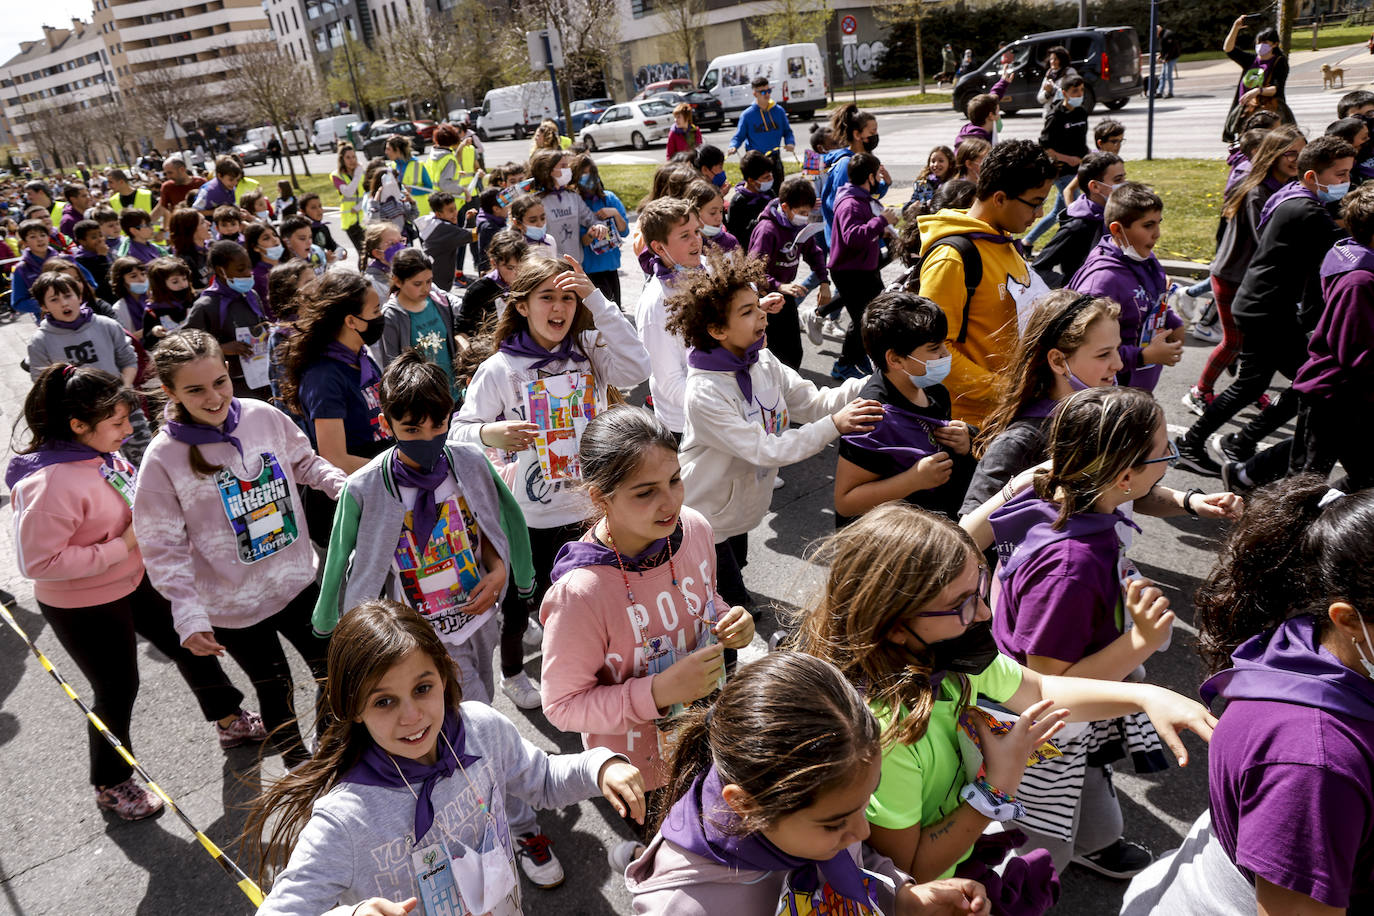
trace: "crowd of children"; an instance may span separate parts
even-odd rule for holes
[[[736,135],[738,184],[687,118],[634,218],[587,154],[552,139],[523,163],[484,169],[474,138],[443,124],[427,161],[400,142],[367,166],[343,143],[332,179],[356,262],[327,226],[320,196],[283,189],[274,205],[228,156],[202,182],[173,159],[158,190],[134,186],[125,172],[26,193],[10,301],[39,320],[28,346],[25,437],[8,469],[19,563],[55,636],[91,681],[97,714],[130,745],[138,633],[172,658],[224,747],[267,741],[288,768],[253,804],[244,846],[272,881],[262,914],[521,913],[522,881],[553,888],[566,877],[535,812],[602,794],[626,829],[607,853],[642,913],[791,912],[1041,914],[1053,906],[1070,863],[1132,883],[1127,913],[1184,912],[1204,893],[1219,913],[1357,911],[1374,900],[1367,874],[1374,646],[1366,625],[1374,472],[1359,421],[1374,389],[1374,186],[1349,189],[1369,150],[1374,93],[1348,93],[1327,137],[1260,120],[1240,134],[1210,286],[1225,338],[1185,402],[1202,416],[1175,440],[1152,391],[1182,354],[1185,323],[1156,254],[1165,202],[1126,173],[1117,121],[1090,130],[1068,51],[1053,49],[1040,142],[997,140],[1000,85],[974,101],[955,145],[934,147],[905,207],[887,206],[893,178],[878,157],[879,119],[848,104],[816,135],[818,171],[783,178],[792,129],[761,79]],[[741,664],[763,607],[745,584],[751,537],[769,512],[781,468],[814,457],[836,442],[832,533],[811,532],[824,582],[804,609],[776,620],[782,648]],[[1199,599],[1197,624],[1224,715],[1148,682],[1147,662],[1170,648],[1175,611],[1128,558],[1138,514],[1210,518],[1232,526]],[[1212,740],[1210,805],[1177,853],[1152,865],[1116,798],[1110,763],[1129,757],[1140,772],[1188,763],[1182,730]],[[90,776],[98,805],[134,821],[162,806],[93,731]],[[519,709],[583,740],[582,754],[547,755],[489,706],[499,688]],[[799,374],[807,345],[823,342],[827,321],[843,340],[827,386]],[[1294,384],[1244,428],[1208,451],[1208,437],[1262,396],[1277,372]],[[296,710],[283,635],[317,681],[316,709]],[[1223,480],[1216,493],[1161,483],[1174,465]],[[247,709],[221,667],[225,654],[251,679],[260,713]],[[638,302],[621,302],[623,271],[644,275]],[[1295,434],[1262,450],[1264,439],[1296,416]],[[894,257],[907,267],[893,283],[881,271]],[[1212,394],[1233,359],[1236,380]],[[1056,228],[1037,257],[1028,243]]]

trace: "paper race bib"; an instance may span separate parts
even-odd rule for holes
[[[426,916],[466,916],[454,876],[449,851],[442,840],[422,847],[411,852],[412,867],[416,878],[421,911]]]
[[[452,646],[462,644],[487,618],[486,613],[491,608],[482,608],[479,614],[464,613],[458,609],[468,602],[471,593],[480,581],[482,572],[477,558],[480,554],[480,536],[476,524],[462,496],[446,498],[438,507],[438,518],[426,544],[420,546],[412,530],[413,512],[406,512],[406,525],[397,544],[395,562],[401,591],[406,602],[426,616],[444,641]]]
[[[1029,282],[1024,285],[1008,274],[1005,283],[1006,290],[1016,304],[1018,335],[1024,335],[1026,326],[1037,302],[1040,298],[1051,291],[1035,270],[1028,270]]]
[[[526,382],[525,393],[528,420],[538,428],[535,441],[539,464],[546,480],[553,482],[561,480],[580,480],[579,445],[583,428],[603,409],[597,400],[595,382],[590,372],[572,371]]]
[[[278,461],[271,452],[265,451],[260,454],[261,470],[254,480],[240,479],[234,472],[226,468],[216,473],[214,478],[220,494],[224,511],[236,538],[240,562],[251,564],[270,556],[290,545],[297,538],[299,531],[289,485]]]
[[[880,916],[881,911],[871,906],[849,900],[835,892],[822,878],[818,889],[810,892],[797,889],[792,886],[794,872],[789,872],[786,877],[778,900],[775,916]],[[892,883],[873,873],[861,869],[865,888],[871,896],[876,892],[875,882],[880,882],[892,888]]]
[[[238,341],[249,345],[252,351],[250,355],[239,356],[239,359],[245,382],[248,387],[255,389],[269,387],[268,326],[263,324],[263,330],[260,336],[254,334],[251,328],[236,328],[235,334]]]
[[[114,467],[101,463],[100,468],[101,475],[120,496],[128,506],[132,507],[136,487],[137,469],[120,457],[116,455]]]

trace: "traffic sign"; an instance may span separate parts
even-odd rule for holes
[[[857,19],[852,15],[845,15],[841,20],[840,24],[842,33],[847,36],[856,34],[857,28]]]
[[[857,45],[857,35],[853,34],[843,34],[841,37],[841,42],[842,46],[850,46]]]

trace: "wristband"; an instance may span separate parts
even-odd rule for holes
[[[1025,807],[1013,797],[1000,792],[982,780],[975,780],[964,787],[960,792],[960,798],[976,811],[992,820],[1004,822],[1025,817]]]
[[[1182,502],[1182,507],[1186,513],[1193,517],[1199,517],[1197,511],[1192,507],[1191,503],[1192,497],[1202,495],[1202,490],[1195,488],[1190,488],[1185,492]]]

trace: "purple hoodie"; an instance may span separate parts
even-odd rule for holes
[[[881,211],[875,215],[873,198],[867,189],[850,184],[840,191],[836,199],[831,248],[827,265],[830,270],[861,270],[874,271],[878,269],[880,255],[879,244],[888,224]]]
[[[1326,255],[1320,269],[1321,285],[1325,304],[1308,344],[1308,358],[1296,375],[1293,386],[1300,393],[1335,400],[1339,394],[1342,400],[1374,401],[1374,251],[1347,238],[1337,243]]]
[[[193,206],[199,210],[212,210],[219,206],[236,205],[235,190],[224,186],[217,177],[205,183],[198,191]]]
[[[793,283],[797,275],[800,260],[804,257],[821,284],[828,282],[825,252],[819,241],[823,234],[820,223],[811,224],[804,229],[796,226],[782,213],[778,199],[768,204],[755,227],[749,241],[749,254],[764,259],[769,291],[776,291],[781,285]],[[799,246],[795,243],[799,235],[810,230],[813,224],[816,228]]]
[[[1248,156],[1237,147],[1228,154],[1227,161],[1230,171],[1224,188],[1223,199],[1228,199],[1232,191],[1252,169],[1252,163]]]
[[[1121,306],[1120,325],[1122,342],[1120,349],[1123,366],[1117,377],[1117,383],[1153,391],[1163,369],[1160,365],[1143,366],[1142,351],[1154,336],[1181,326],[1182,320],[1167,308],[1168,281],[1163,268],[1153,253],[1141,263],[1126,256],[1110,236],[1103,236],[1066,287],[1081,293],[1110,298]]]
[[[1320,205],[1320,201],[1316,194],[1298,181],[1294,180],[1285,185],[1273,194],[1264,204],[1256,228],[1257,236],[1262,232],[1263,228],[1280,205],[1290,200],[1304,197]]]

